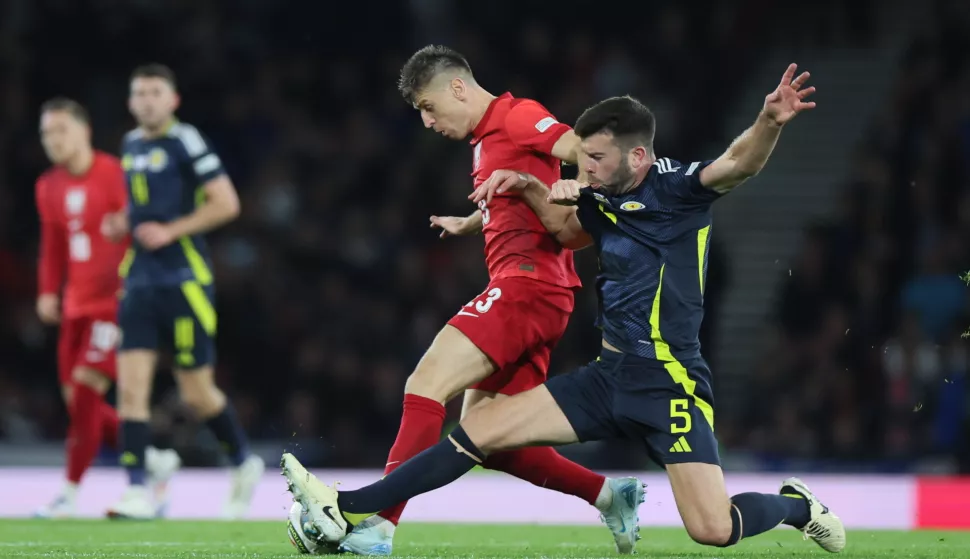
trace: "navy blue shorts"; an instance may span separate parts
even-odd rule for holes
[[[134,287],[126,290],[120,302],[118,321],[121,332],[120,351],[136,349],[170,349],[174,351],[175,365],[181,369],[191,369],[215,364],[215,338],[217,318],[214,306],[214,289],[212,285],[204,286],[194,281],[188,281],[179,285]]]
[[[582,442],[619,438],[643,441],[651,458],[660,465],[697,462],[720,465],[718,447],[713,430],[713,399],[710,370],[703,358],[684,363],[666,362],[604,350],[600,358],[572,372],[550,378],[545,384]]]

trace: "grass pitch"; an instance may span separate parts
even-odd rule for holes
[[[146,522],[0,520],[0,558],[202,558],[294,559],[299,556],[287,540],[284,522],[208,522],[168,521]],[[394,552],[397,557],[525,558],[584,558],[616,556],[611,537],[605,527],[558,527],[518,525],[404,524],[397,532]],[[709,548],[692,543],[682,529],[643,529],[637,555],[641,557],[674,558],[708,558],[823,557],[829,555],[792,529],[777,529],[728,549]],[[970,532],[918,531],[914,532],[872,531],[849,532],[847,549],[841,556],[859,558],[970,558]]]

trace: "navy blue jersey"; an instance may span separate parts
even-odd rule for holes
[[[603,331],[604,339],[622,352],[669,362],[685,361],[700,357],[699,331],[703,316],[703,298],[712,215],[711,205],[720,195],[700,184],[699,173],[710,161],[683,164],[663,157],[655,162],[643,182],[631,191],[615,196],[590,188],[582,189],[578,205],[578,215],[583,227],[593,238],[599,255],[600,273],[597,282],[600,310],[598,325]]]
[[[129,198],[129,218],[132,231],[143,222],[170,222],[192,213],[204,200],[204,184],[225,172],[218,156],[211,150],[207,141],[194,126],[175,121],[161,137],[146,138],[140,128],[132,131],[125,136],[122,148],[122,163],[126,176]],[[121,271],[126,280],[126,287],[150,285],[176,285],[188,281],[196,281],[204,285],[213,283],[207,245],[202,235],[193,235],[179,239],[170,245],[154,251],[144,250],[134,239],[131,249],[122,264]]]

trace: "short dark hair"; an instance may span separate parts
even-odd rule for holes
[[[580,139],[585,139],[598,133],[611,133],[620,144],[638,143],[652,149],[656,128],[655,118],[650,109],[636,99],[630,96],[608,98],[594,105],[585,110],[577,121],[574,130]]]
[[[414,104],[415,97],[439,74],[448,70],[456,70],[467,72],[471,77],[472,73],[470,66],[464,56],[449,47],[438,45],[428,45],[414,53],[403,66],[401,72],[398,84],[398,88],[404,99]]]
[[[132,73],[131,77],[132,81],[136,78],[158,78],[167,81],[173,89],[176,89],[176,77],[174,71],[167,66],[159,63],[152,63],[136,67]]]
[[[90,117],[88,112],[82,104],[72,99],[65,97],[57,97],[44,102],[41,107],[41,114],[54,111],[59,112],[65,112],[69,114],[74,118],[83,124],[90,125]]]

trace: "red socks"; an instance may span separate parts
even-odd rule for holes
[[[69,482],[77,484],[96,456],[100,446],[102,438],[103,415],[101,406],[104,403],[100,394],[89,386],[78,383],[74,385],[71,406],[71,423],[67,445],[67,478]]]
[[[445,408],[435,400],[412,394],[405,394],[403,406],[403,413],[400,427],[396,440],[389,453],[384,473],[388,474],[404,462],[435,444],[439,441],[446,413]],[[380,516],[397,525],[407,503],[406,502],[380,512]]]
[[[530,447],[490,455],[483,464],[485,468],[504,472],[540,487],[579,497],[594,506],[606,480],[604,476],[595,473],[561,455],[553,447]]]
[[[529,447],[489,456],[482,466],[504,472],[538,486],[579,497],[594,506],[606,480],[604,476],[595,473],[567,459],[550,447]],[[435,444],[439,441],[445,417],[445,408],[434,400],[411,394],[405,394],[402,420],[396,440],[390,451],[384,473],[388,474],[404,462]],[[378,513],[385,519],[397,524],[406,506],[406,502]]]

